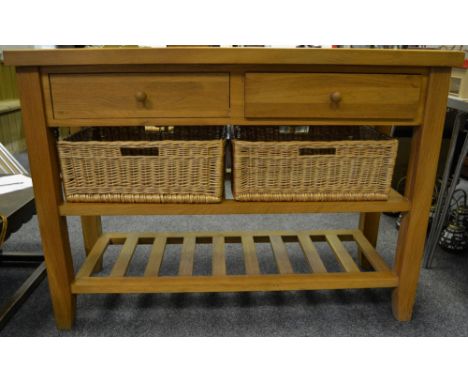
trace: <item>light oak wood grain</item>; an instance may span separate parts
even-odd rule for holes
[[[132,48],[107,49],[90,48],[86,49],[48,50],[13,50],[4,52],[4,60],[7,65],[24,66],[72,65],[141,64],[286,64],[294,65],[301,64],[350,65],[423,66],[462,66],[464,57],[463,52],[428,50],[386,50],[364,49],[305,49],[263,48]]]
[[[110,274],[110,277],[123,277],[126,273],[132,258],[135,252],[138,241],[138,236],[135,234],[129,234],[113,267]]]
[[[233,214],[276,214],[339,212],[409,211],[410,202],[395,191],[391,190],[388,201],[358,201],[336,202],[239,202],[232,200],[224,200],[220,203],[214,204],[158,204],[136,203],[131,204],[105,203],[65,203],[60,206],[60,211],[63,216],[84,215],[155,215],[200,215]]]
[[[368,213],[361,213],[359,220],[359,228],[370,243],[374,247],[376,247],[377,243],[379,229],[380,219],[381,214],[378,212],[372,212]],[[362,250],[358,249],[358,262],[362,268],[366,270],[371,268],[371,265],[367,259],[363,254]]]
[[[343,269],[347,272],[360,272],[360,270],[336,234],[332,233],[326,235],[326,239],[328,243],[332,249],[338,261]]]
[[[430,208],[435,180],[444,123],[450,74],[450,68],[433,68],[429,78],[424,120],[422,125],[414,129],[406,182],[405,195],[411,202],[412,207],[402,220],[400,227],[395,260],[395,270],[400,280],[398,288],[393,292],[393,311],[396,318],[402,321],[410,320],[412,315],[427,230]]]
[[[396,288],[393,294],[393,312],[398,320],[410,320],[412,312],[441,137],[451,66],[462,65],[464,56],[459,52],[382,50],[170,48],[166,49],[96,49],[5,52],[6,63],[16,64],[36,198],[36,203],[56,321],[59,328],[71,328],[74,319],[75,293],[129,293],[299,290],[388,287]],[[411,126],[414,130],[405,196],[392,191],[388,202],[256,203],[227,201],[211,205],[63,203],[52,127],[145,125],[176,125],[240,124],[245,125],[358,125],[362,124]],[[123,233],[99,235],[98,217],[102,215],[253,214],[309,213],[314,212],[362,212],[361,233],[354,230],[335,231],[200,233],[185,242],[186,236],[180,233],[138,233],[133,236]],[[260,275],[254,243],[271,243],[271,236],[279,271],[289,272],[285,243],[299,242],[313,274]],[[408,211],[400,228],[394,272],[389,270],[374,248],[377,233],[377,215],[385,211]],[[84,216],[85,246],[90,253],[74,280],[65,215]],[[166,244],[183,245],[182,275],[167,277],[158,275]],[[198,243],[212,244],[213,250],[213,276],[192,276],[194,247]],[[227,276],[224,252],[226,243],[241,243],[244,251],[247,275]],[[136,243],[154,245],[143,277],[125,277]],[[110,277],[92,276],[107,245],[123,244],[124,248]],[[340,273],[328,273],[312,241],[329,241],[344,271]],[[361,272],[343,246],[342,241],[355,240],[373,271]],[[341,92],[341,100],[332,107],[322,99],[332,90]],[[135,104],[135,91],[146,91],[146,99]]]
[[[226,274],[226,269],[225,248],[225,244],[224,237],[220,236],[214,236],[212,241],[213,245],[212,270],[212,274],[216,276],[221,276]]]
[[[150,277],[127,277],[105,278],[91,277],[77,279],[72,285],[72,291],[77,294],[114,293],[150,293],[217,292],[269,291],[312,290],[368,288],[390,288],[398,286],[398,278],[394,272],[361,272],[359,273],[295,274],[291,275],[256,275],[204,276]]]
[[[84,247],[86,255],[88,255],[98,239],[102,234],[102,227],[101,220],[100,216],[81,216],[81,220],[83,239]],[[102,258],[96,265],[94,271],[98,271],[102,269]]]
[[[399,119],[418,120],[421,100],[421,89],[423,85],[423,77],[418,75],[372,74],[292,73],[247,73],[245,81],[245,114],[247,118],[324,118],[369,119],[390,118]],[[339,93],[341,98],[340,102],[333,102],[330,98],[333,93]]]
[[[161,73],[139,74],[50,74],[50,89],[52,101],[53,114],[56,119],[87,118],[183,117],[218,117],[229,116],[229,73]],[[147,98],[143,101],[138,101],[136,97],[137,93],[143,93]]]
[[[160,268],[162,263],[167,242],[167,238],[163,236],[164,237],[158,236],[160,237],[156,237],[153,243],[150,255],[149,260],[145,269],[144,275],[145,277],[154,276],[158,276]]]
[[[94,246],[91,248],[85,261],[75,276],[78,278],[91,276],[95,270],[98,264],[102,263],[102,259],[105,252],[110,243],[110,238],[106,235],[102,235],[96,242]]]
[[[179,276],[188,276],[192,275],[194,262],[196,239],[194,235],[184,236],[183,244],[180,261],[179,268]]]
[[[315,273],[326,273],[327,271],[325,266],[317,250],[311,240],[309,235],[303,233],[299,233],[298,237],[300,245],[311,269]]]
[[[258,261],[256,254],[256,247],[252,236],[244,233],[241,237],[242,246],[244,255],[245,269],[246,274],[251,275],[260,274],[260,271]]]
[[[284,274],[290,274],[294,273],[289,259],[287,249],[283,241],[281,236],[277,235],[270,235],[270,239],[271,245],[279,273]]]
[[[42,241],[43,250],[47,267],[48,281],[57,327],[61,329],[70,329],[74,322],[75,298],[71,293],[70,287],[74,277],[73,265],[70,250],[69,239],[66,221],[64,217],[60,215],[58,209],[63,200],[58,167],[58,161],[54,137],[51,130],[47,128],[44,112],[40,75],[37,68],[19,68],[17,72],[17,80],[20,91],[20,95],[25,133],[28,149],[29,160],[33,182],[37,214]]]
[[[374,245],[370,241],[360,230],[356,230],[353,234],[356,242],[362,254],[361,256],[365,257],[370,266],[376,271],[381,271],[385,272],[390,271],[389,267],[383,259],[377,252]]]
[[[301,118],[260,118],[228,117],[175,117],[169,118],[155,117],[133,118],[89,118],[55,119],[53,117],[47,119],[49,127],[53,128],[58,127],[83,127],[106,126],[116,127],[117,126],[134,126],[151,125],[162,126],[183,125],[202,126],[225,125],[229,124],[234,125],[252,125],[256,126],[263,125],[297,125],[301,126],[306,125],[327,125],[332,124],[336,126],[385,125],[390,125],[408,127],[419,125],[420,121],[404,119],[358,119],[340,118],[336,119],[324,118],[311,118],[307,119]]]
[[[254,71],[259,72],[293,72],[302,73],[307,72],[330,73],[360,73],[417,74],[428,75],[429,71],[429,67],[417,66],[374,66],[344,65],[296,64],[294,65],[269,63],[267,64],[215,64],[211,65],[195,64],[180,64],[176,65],[158,64],[149,64],[143,65],[139,64],[125,65],[114,64],[104,65],[92,65],[82,66],[78,65],[64,66],[41,66],[41,73],[46,75],[60,73],[147,73],[151,72],[162,73],[184,73],[193,72],[197,73],[206,72],[237,72],[241,74]]]

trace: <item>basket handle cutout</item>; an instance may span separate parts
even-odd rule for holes
[[[336,155],[336,148],[300,148],[299,151],[299,155],[302,156],[324,155]]]
[[[159,149],[156,147],[142,148],[126,147],[122,147],[120,148],[121,156],[159,156]]]

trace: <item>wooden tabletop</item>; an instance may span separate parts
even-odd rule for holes
[[[426,67],[437,66],[463,66],[464,58],[464,52],[429,50],[359,49],[270,48],[104,48],[87,48],[83,49],[6,50],[4,54],[5,64],[19,66],[41,66],[131,64],[302,64],[325,65],[367,65],[390,66],[422,66]]]

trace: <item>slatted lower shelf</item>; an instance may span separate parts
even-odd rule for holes
[[[247,291],[311,290],[324,289],[379,288],[389,288],[398,286],[398,278],[364,236],[360,230],[328,230],[324,231],[300,231],[231,232],[167,233],[108,233],[101,236],[98,240],[78,272],[72,286],[72,293],[144,293],[167,292],[224,292]],[[211,244],[211,275],[194,275],[194,267],[196,248],[200,244]],[[240,243],[243,253],[244,274],[229,274],[227,267],[226,244]],[[180,246],[180,256],[177,275],[162,275],[161,268],[168,244],[176,244]],[[138,245],[151,245],[147,262],[141,276],[127,275],[133,257]],[[257,243],[270,243],[277,273],[262,273],[259,264],[259,258],[256,247]],[[298,243],[309,272],[295,273],[286,243]],[[107,248],[112,245],[122,245],[121,250],[112,265],[110,272],[104,276],[97,272]],[[329,272],[315,243],[326,241],[342,271]],[[353,241],[371,266],[372,270],[362,271],[342,242]]]

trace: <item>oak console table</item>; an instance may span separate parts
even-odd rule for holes
[[[457,52],[376,50],[235,48],[160,48],[156,49],[78,49],[5,52],[5,63],[16,66],[37,208],[51,294],[57,326],[63,330],[73,327],[76,295],[83,293],[124,293],[303,290],[357,288],[393,288],[393,313],[397,320],[410,320],[415,297],[441,140],[451,67],[463,65],[463,54]],[[54,128],[78,126],[172,125],[178,124],[215,125],[341,125],[412,126],[413,132],[411,155],[404,196],[392,191],[388,201],[356,202],[240,202],[226,200],[219,204],[149,204],[71,203],[63,200]],[[313,213],[317,212],[360,212],[360,226],[353,230],[286,232],[102,233],[101,215],[155,215]],[[375,249],[380,213],[406,211],[399,234],[394,266],[388,266]],[[81,215],[87,259],[77,273],[73,268],[65,216]],[[192,276],[195,246],[199,243],[212,243],[212,276]],[[225,243],[242,243],[246,275],[231,275],[226,271]],[[182,245],[178,276],[160,276],[159,270],[167,243]],[[255,250],[255,242],[270,242],[279,274],[261,274]],[[140,276],[125,276],[137,244],[153,244],[145,272]],[[293,273],[284,242],[298,242],[310,267],[310,273]],[[106,278],[92,274],[98,270],[106,247],[113,244],[124,244],[110,274]],[[327,241],[344,272],[327,272],[313,241]],[[341,242],[355,240],[360,250],[360,259],[353,259]]]

